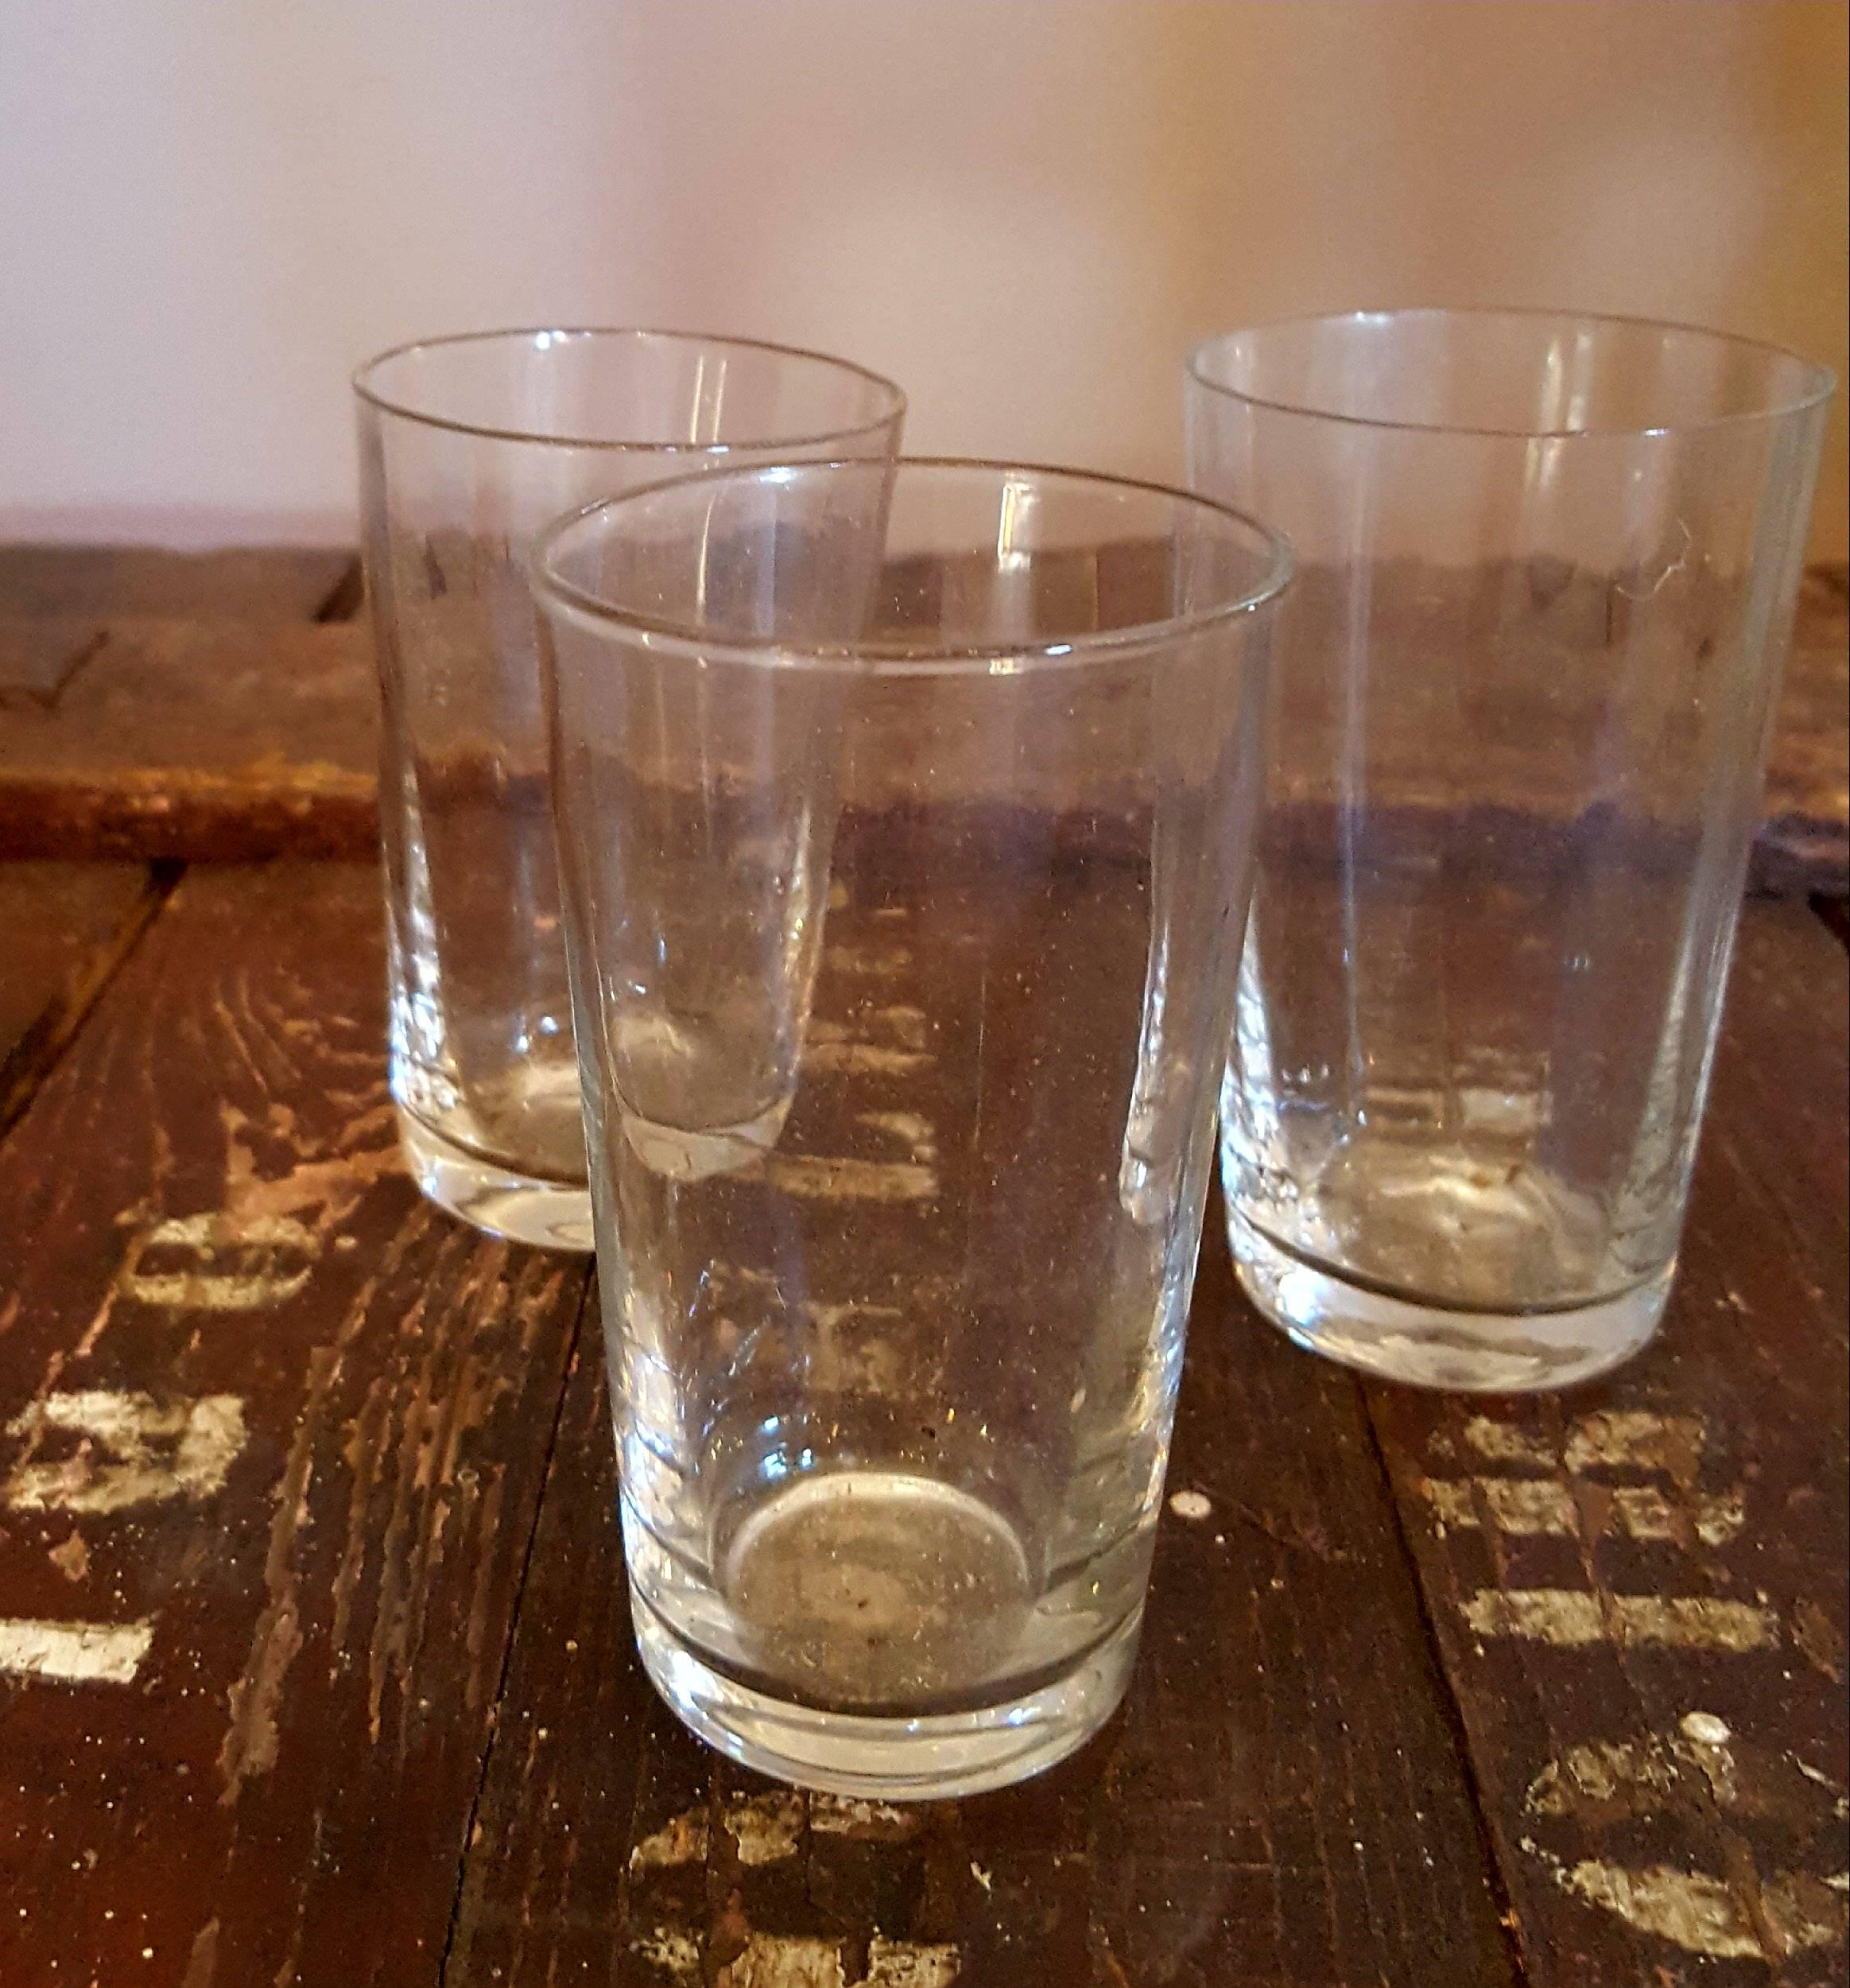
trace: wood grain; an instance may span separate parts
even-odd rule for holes
[[[288,624],[218,619],[118,622],[50,705],[20,709],[0,732],[0,854],[117,856],[236,860],[277,854],[365,856],[374,845],[377,748],[377,694],[367,631],[356,624]]]
[[[0,705],[45,716],[55,704],[69,708],[11,740],[0,761],[0,851],[23,855],[145,855],[233,860],[289,852],[365,856],[374,845],[376,695],[368,631],[356,623],[329,638],[270,643],[220,628],[99,636],[101,628],[149,614],[207,622],[347,618],[358,608],[357,568],[349,554],[275,553],[209,555],[200,560],[138,549],[0,546]],[[1805,578],[1750,879],[1754,889],[1782,895],[1850,891],[1850,727],[1846,726],[1846,607],[1841,569],[1819,569]],[[1058,577],[1057,585],[1092,600],[1107,582],[1127,601],[1148,580],[1134,546],[1116,546],[1106,568]],[[75,689],[95,681],[95,701],[74,699]]]
[[[615,1514],[615,1466],[597,1348],[585,1335],[552,1465],[445,1981],[448,1988],[580,1982],[655,1988],[663,1984],[926,1983],[928,1988],[1002,1988],[1043,1982],[1109,1988],[1428,1988],[1435,1978],[1491,1986],[1514,1981],[1465,1773],[1360,1396],[1349,1376],[1301,1357],[1256,1322],[1235,1289],[1216,1216],[1197,1288],[1169,1486],[1198,1516],[1165,1516],[1140,1667],[1127,1706],[1101,1738],[1049,1776],[1005,1795],[898,1811],[794,1795],[717,1761],[654,1702],[633,1652]],[[899,1081],[876,1065],[866,1077],[842,1075],[826,1127],[799,1101],[782,1145],[793,1151],[840,1131],[873,1102],[952,1123],[928,1074]],[[875,838],[849,897],[830,910],[828,957],[868,970],[893,944],[877,884],[892,838]],[[948,1029],[986,1019],[991,1077],[1006,1077],[1011,1019],[1003,996],[940,1001],[937,976],[963,972],[949,939],[917,945],[932,982],[916,996]],[[1080,1089],[1093,1082],[1082,1039],[1096,1018],[1076,984],[1070,1011],[1041,1015],[1030,1039]],[[812,1035],[847,1035],[859,978],[824,966]],[[865,1252],[867,1237],[844,1223],[841,1248]],[[837,1286],[813,1260],[816,1289]]]
[[[1804,907],[1750,905],[1744,920],[1677,1288],[1660,1342],[1613,1380],[1559,1398],[1475,1402],[1377,1388],[1370,1397],[1516,1912],[1530,1980],[1600,1988],[1663,1988],[1681,1982],[1823,1984],[1844,1980],[1846,1760],[1846,1301],[1845,953]]]
[[[407,1988],[435,1982],[585,1274],[580,1264],[496,1244],[427,1207],[401,1173],[384,1076],[378,879],[370,867],[285,865],[189,872],[0,1154],[0,1980],[24,1988],[130,1981],[153,1988]]]
[[[0,615],[32,618],[76,615],[113,619],[126,616],[209,617],[297,622],[316,619],[351,587],[357,557],[347,548],[260,547],[185,553],[147,546],[0,542]]]
[[[138,866],[45,864],[0,864],[0,1133],[16,1119],[35,1085],[68,1043],[103,985],[153,917],[169,880]]]
[[[11,615],[0,603],[0,711],[52,709],[65,683],[105,638],[106,623],[94,615],[64,614],[36,617]]]
[[[1817,569],[1805,575],[1767,774],[1762,829],[1755,852],[1753,879],[1757,887],[1785,895],[1813,891],[1842,898],[1850,889],[1850,603],[1846,598],[1844,568]]]

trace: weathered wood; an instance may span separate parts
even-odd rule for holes
[[[374,847],[378,698],[367,632],[357,624],[143,620],[118,623],[47,707],[21,709],[0,731],[0,855],[132,855],[196,860],[237,860],[281,853],[363,856]]]
[[[1804,907],[1751,905],[1745,917],[1676,1292],[1660,1342],[1612,1380],[1559,1398],[1475,1402],[1377,1388],[1371,1400],[1516,1913],[1528,1978],[1540,1988],[1662,1988],[1681,1982],[1822,1984],[1845,1979],[1846,1515],[1846,961],[1844,950]]]
[[[287,865],[190,872],[1,1151],[0,1159],[0,1980],[24,1988],[134,1981],[152,1988],[411,1988],[435,1981],[585,1272],[572,1260],[510,1249],[424,1205],[401,1170],[382,1068],[381,921],[371,868]]]
[[[1817,569],[1805,576],[1782,692],[1779,719],[1770,751],[1761,831],[1755,851],[1753,879],[1756,887],[1786,895],[1812,891],[1842,896],[1850,889],[1850,602],[1846,601],[1844,569]]]
[[[64,684],[104,639],[105,624],[95,616],[64,615],[32,617],[11,615],[0,609],[0,711],[52,708]]]
[[[0,852],[27,854],[177,856],[227,860],[287,852],[364,856],[374,845],[375,685],[363,626],[327,643],[272,646],[229,635],[146,635],[123,650],[97,640],[98,622],[158,612],[221,621],[289,609],[341,620],[359,608],[358,569],[348,555],[231,553],[185,562],[175,555],[111,549],[0,547],[0,704],[28,709],[57,701],[69,707],[0,759]],[[1821,569],[1805,577],[1751,876],[1754,888],[1786,895],[1850,889],[1850,728],[1846,728],[1846,612],[1840,569]],[[179,747],[161,715],[177,670],[192,681],[193,753]],[[72,693],[100,670],[111,687],[111,739],[99,756],[89,740],[99,716]],[[203,704],[215,671],[227,671],[232,697]],[[76,619],[8,624],[7,617],[56,612]],[[1121,591],[1137,570],[1127,555],[1113,567]],[[195,779],[194,755],[217,777]],[[1097,574],[1080,575],[1072,584],[1096,587]]]
[[[616,1473],[598,1354],[587,1334],[556,1447],[445,1980],[447,1988],[584,1981],[633,1987],[928,1983],[929,1988],[1428,1988],[1436,1978],[1489,1986],[1513,1980],[1472,1800],[1358,1388],[1348,1375],[1299,1356],[1255,1321],[1235,1290],[1216,1213],[1199,1282],[1169,1488],[1185,1497],[1165,1518],[1141,1663],[1127,1709],[1101,1738],[1047,1777],[1005,1795],[901,1811],[789,1793],[717,1761],[653,1702],[632,1648],[614,1505]],[[836,902],[811,1037],[832,1050],[867,1035],[859,982],[828,962],[851,959],[863,974],[892,948],[894,926]],[[948,1125],[918,1054],[859,1075],[844,1056],[828,1126],[800,1098],[781,1145],[789,1154],[874,1105]],[[1003,996],[937,1000],[956,947],[918,945],[933,989],[917,996],[948,1030],[985,1015],[993,1080],[1006,1081],[1016,1020]],[[1036,1022],[1032,1039],[1076,1087],[1094,1082],[1082,1040],[1091,1010]],[[837,1287],[820,1256],[805,1263],[815,1290]],[[844,1224],[842,1249],[866,1249],[865,1229]],[[880,842],[858,870],[868,882],[890,845]]]
[[[138,865],[0,864],[0,1132],[14,1120],[37,1081],[68,1043],[102,986],[153,916],[167,883]]]
[[[147,616],[304,621],[320,618],[351,584],[358,561],[349,548],[242,547],[191,554],[147,546],[0,542],[0,616]]]

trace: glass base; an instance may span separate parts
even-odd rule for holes
[[[444,1139],[401,1106],[397,1109],[401,1143],[414,1178],[425,1198],[480,1229],[507,1239],[540,1247],[588,1252],[594,1246],[588,1187],[525,1175],[498,1165]]]
[[[1229,1209],[1228,1236],[1242,1286],[1259,1310],[1301,1347],[1380,1378],[1425,1388],[1467,1392],[1522,1392],[1556,1389],[1595,1378],[1623,1364],[1646,1345],[1658,1329],[1674,1274],[1674,1263],[1629,1290],[1580,1306],[1521,1313],[1449,1308],[1357,1284],[1332,1268],[1286,1250],[1239,1213]]]
[[[1022,1698],[972,1711],[913,1718],[863,1716],[800,1706],[748,1687],[709,1666],[633,1590],[633,1611],[639,1649],[650,1681],[685,1723],[716,1749],[751,1769],[796,1785],[846,1796],[894,1802],[961,1797],[1020,1782],[1046,1770],[1076,1750],[1107,1722],[1123,1696],[1134,1665],[1141,1623],[1141,1610],[1067,1675]]]

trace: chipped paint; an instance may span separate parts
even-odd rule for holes
[[[892,1203],[929,1202],[936,1198],[940,1183],[933,1169],[913,1163],[875,1162],[855,1159],[773,1154],[763,1163],[764,1177],[775,1189],[805,1198]]]
[[[810,1797],[809,1826],[813,1834],[847,1836],[866,1841],[906,1841],[917,1834],[921,1824],[917,1811],[877,1801],[817,1793]]]
[[[1757,1904],[1764,1924],[1764,1935],[1726,1880],[1658,1864],[1638,1871],[1596,1859],[1565,1865],[1526,1840],[1523,1846],[1549,1866],[1558,1885],[1584,1902],[1617,1916],[1635,1929],[1708,1959],[1747,1959],[1777,1964],[1793,1953],[1842,1944],[1845,1936],[1844,1915],[1829,1882],[1802,1874],[1779,1874],[1759,1885]]]
[[[1637,1469],[1681,1476],[1701,1454],[1706,1437],[1706,1425],[1701,1418],[1633,1411],[1599,1411],[1578,1419],[1569,1432],[1565,1453],[1568,1469],[1578,1473],[1595,1466]]]
[[[824,958],[826,967],[844,975],[878,978],[895,978],[905,974],[913,965],[914,957],[909,948],[897,945],[885,946],[842,943],[824,947]]]
[[[801,1795],[776,1792],[733,1802],[723,1811],[723,1824],[735,1843],[741,1864],[750,1869],[789,1859],[797,1853],[805,1820],[805,1806]]]
[[[152,1644],[153,1621],[119,1625],[0,1618],[0,1674],[66,1683],[133,1683]]]
[[[926,1945],[890,1941],[876,1934],[871,1943],[866,1988],[952,1988],[962,1973],[960,1949],[949,1943]]]
[[[685,1932],[670,1928],[657,1928],[633,1937],[628,1943],[630,1953],[666,1975],[673,1982],[693,1987],[703,1979],[698,1942]]]
[[[1621,1644],[1736,1652],[1778,1647],[1780,1634],[1777,1616],[1769,1609],[1705,1597],[1601,1596],[1580,1590],[1479,1590],[1460,1605],[1466,1621],[1479,1637],[1518,1638],[1566,1647],[1581,1647],[1611,1640],[1613,1627]]]
[[[705,1862],[709,1846],[709,1825],[705,1809],[694,1809],[677,1815],[667,1825],[637,1842],[630,1851],[629,1863],[631,1871],[674,1868]]]
[[[321,1252],[321,1239],[297,1220],[286,1214],[216,1211],[163,1220],[134,1237],[118,1273],[117,1287],[122,1295],[143,1304],[173,1309],[230,1312],[271,1308],[286,1302],[306,1287]]]
[[[857,1123],[892,1136],[905,1146],[913,1160],[929,1166],[938,1158],[935,1128],[922,1115],[911,1110],[868,1111],[858,1115]]]
[[[1169,1501],[1169,1509],[1178,1518],[1191,1521],[1200,1521],[1210,1516],[1212,1511],[1212,1501],[1204,1494],[1195,1490],[1182,1490],[1173,1494]]]
[[[1706,1439],[1706,1424],[1698,1417],[1659,1415],[1646,1411],[1600,1411],[1579,1418],[1572,1426],[1560,1451],[1546,1439],[1487,1416],[1475,1416],[1467,1422],[1464,1432],[1466,1444],[1486,1460],[1554,1470],[1564,1463],[1569,1470],[1578,1474],[1595,1467],[1638,1469],[1681,1475],[1701,1453]]]
[[[103,1514],[185,1497],[198,1502],[219,1492],[246,1439],[243,1404],[236,1396],[217,1396],[162,1403],[147,1393],[88,1390],[52,1394],[29,1406],[7,1424],[7,1433],[25,1439],[26,1456],[9,1477],[0,1496],[10,1508]],[[82,1438],[80,1446],[67,1458],[37,1462],[38,1452],[53,1432]]]
[[[1586,1819],[1591,1811],[1620,1804],[1626,1814],[1654,1814],[1672,1802],[1681,1774],[1677,1760],[1659,1742],[1639,1742],[1593,1741],[1572,1747],[1542,1771],[1527,1790],[1525,1804],[1527,1812],[1540,1817]]]
[[[750,1869],[785,1860],[797,1854],[806,1818],[805,1799],[798,1793],[778,1792],[732,1801],[723,1811],[723,1824],[733,1841],[740,1863]],[[704,1863],[710,1853],[711,1832],[707,1810],[701,1807],[685,1810],[632,1848],[629,1861],[631,1871],[677,1869]]]
[[[907,1074],[930,1067],[934,1060],[928,1050],[929,1020],[925,1011],[910,1004],[898,1004],[863,1011],[851,1023],[813,1015],[806,1027],[801,1062],[805,1074],[884,1076]]]
[[[68,1581],[80,1584],[88,1576],[90,1560],[87,1546],[80,1533],[73,1532],[60,1546],[51,1549],[47,1555],[50,1563]]]
[[[719,1975],[719,1988],[847,1988],[840,1942],[808,1937],[753,1932],[746,1947]]]
[[[1442,1525],[1463,1529],[1476,1529],[1487,1511],[1496,1530],[1511,1536],[1575,1536],[1583,1531],[1584,1508],[1569,1486],[1553,1479],[1504,1478],[1480,1476],[1468,1479],[1425,1479],[1421,1489]],[[1705,1544],[1718,1547],[1738,1537],[1745,1524],[1744,1500],[1740,1490],[1696,1498],[1686,1508],[1653,1488],[1629,1485],[1613,1487],[1609,1493],[1611,1529],[1640,1542],[1677,1541],[1688,1528]]]
[[[216,1979],[217,1959],[220,1932],[220,1921],[215,1916],[202,1928],[196,1936],[190,1951],[188,1967],[180,1988],[213,1988]]]

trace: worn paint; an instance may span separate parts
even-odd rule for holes
[[[1645,1470],[1681,1476],[1703,1450],[1707,1427],[1701,1418],[1629,1411],[1596,1412],[1576,1419],[1559,1450],[1549,1439],[1487,1416],[1474,1416],[1464,1425],[1464,1441],[1480,1456],[1491,1462],[1524,1464],[1549,1470],[1565,1466],[1577,1474],[1596,1467]]]
[[[1755,1924],[1732,1885],[1720,1877],[1661,1865],[1635,1870],[1598,1859],[1564,1864],[1526,1839],[1523,1847],[1547,1865],[1561,1888],[1589,1905],[1615,1915],[1635,1929],[1708,1959],[1747,1959],[1777,1964],[1794,1953],[1841,1944],[1845,1938],[1844,1914],[1828,1882],[1803,1874],[1781,1873],[1759,1885],[1756,1902],[1764,1930]]]
[[[90,1567],[90,1558],[87,1546],[80,1533],[73,1531],[62,1544],[50,1550],[47,1555],[50,1563],[68,1581],[80,1584],[87,1577]]]
[[[876,1934],[871,1943],[866,1988],[952,1988],[961,1974],[961,1957],[957,1947],[947,1943],[925,1945],[890,1941]]]
[[[152,1644],[153,1625],[151,1620],[122,1625],[0,1618],[0,1675],[67,1683],[133,1683]]]
[[[1487,1512],[1496,1530],[1511,1536],[1577,1536],[1584,1530],[1584,1508],[1569,1486],[1552,1478],[1508,1478],[1480,1476],[1468,1479],[1425,1479],[1420,1487],[1441,1524],[1451,1528],[1476,1529]],[[1609,1489],[1610,1528],[1619,1535],[1643,1542],[1677,1541],[1689,1529],[1705,1544],[1718,1547],[1738,1537],[1745,1524],[1744,1499],[1739,1490],[1693,1499],[1686,1507],[1653,1488],[1624,1485]]]
[[[1621,1644],[1740,1652],[1778,1647],[1781,1635],[1777,1616],[1769,1609],[1715,1598],[1623,1595],[1603,1597],[1582,1590],[1538,1589],[1477,1591],[1461,1604],[1465,1619],[1477,1636],[1511,1637],[1568,1647],[1586,1646],[1612,1639],[1614,1629]]]
[[[921,1824],[917,1811],[865,1799],[815,1793],[809,1800],[809,1827],[813,1834],[841,1835],[867,1841],[906,1841],[917,1835]]]
[[[243,1403],[236,1396],[224,1395],[164,1402],[146,1393],[87,1390],[53,1393],[26,1408],[7,1425],[7,1433],[25,1439],[27,1458],[14,1470],[0,1495],[10,1508],[105,1514],[182,1497],[200,1501],[219,1492],[246,1439]],[[78,1436],[80,1446],[64,1459],[37,1461],[47,1439],[55,1434]]]
[[[188,1967],[180,1988],[215,1988],[221,1921],[215,1916],[204,1924],[196,1936],[190,1951]]]
[[[906,1075],[930,1067],[934,1059],[929,1051],[929,1019],[924,1011],[911,1004],[898,1004],[862,1011],[850,1022],[812,1015],[805,1031],[801,1062],[805,1074],[879,1076]]]
[[[731,1802],[723,1811],[723,1824],[736,1846],[740,1863],[749,1869],[787,1860],[797,1853],[805,1821],[805,1802],[800,1795],[776,1792]]]
[[[746,1947],[718,1976],[721,1988],[847,1988],[840,1942],[802,1936],[753,1932]]]
[[[268,1309],[287,1302],[307,1286],[321,1252],[321,1238],[293,1217],[274,1213],[215,1211],[162,1220],[134,1237],[117,1275],[117,1287],[122,1295],[144,1304],[174,1309],[231,1312]]]
[[[630,1851],[629,1865],[631,1871],[674,1868],[705,1862],[709,1850],[709,1826],[706,1810],[696,1808],[676,1815],[668,1824],[637,1842]]]
[[[1589,1819],[1602,1811],[1616,1810],[1624,1814],[1650,1815],[1671,1804],[1680,1780],[1680,1765],[1667,1749],[1654,1740],[1639,1742],[1594,1741],[1573,1746],[1543,1769],[1527,1790],[1525,1804],[1528,1813],[1542,1817],[1571,1817]]]
[[[1660,1415],[1643,1411],[1606,1411],[1579,1417],[1569,1431],[1564,1457],[1569,1470],[1580,1472],[1596,1467],[1625,1468],[1665,1473],[1678,1478],[1689,1472],[1704,1448],[1707,1427],[1701,1417]]]
[[[824,957],[825,966],[843,975],[878,978],[896,978],[909,972],[913,963],[913,954],[909,948],[896,945],[885,946],[843,943],[825,946]]]
[[[934,1126],[921,1114],[910,1110],[867,1111],[858,1115],[856,1122],[892,1136],[903,1145],[914,1161],[927,1165],[936,1163],[938,1155]]]
[[[934,1169],[913,1163],[875,1162],[849,1158],[773,1154],[763,1163],[764,1177],[775,1189],[803,1198],[832,1201],[857,1201],[890,1204],[934,1201],[938,1192],[938,1178]]]
[[[691,1988],[702,1981],[702,1971],[698,1942],[683,1931],[669,1928],[656,1928],[632,1937],[628,1944],[631,1953],[677,1984],[687,1984]]]

